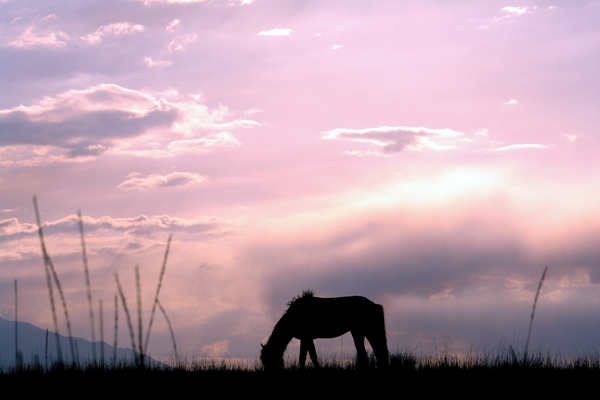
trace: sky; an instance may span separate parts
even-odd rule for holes
[[[0,0],[0,317],[14,320],[14,279],[18,280],[19,320],[54,329],[32,198],[37,196],[47,247],[65,294],[74,335],[91,339],[77,212],[82,211],[98,340],[99,300],[103,301],[104,339],[112,343],[117,272],[131,312],[137,314],[135,266],[139,265],[144,326],[148,323],[169,235],[173,235],[159,298],[171,321],[180,355],[256,357],[291,298],[310,288],[320,297],[362,295],[384,306],[389,349],[494,348],[504,343],[522,346],[527,335],[533,301],[544,267],[549,266],[537,304],[530,345],[554,351],[590,351],[600,345],[600,158],[600,79],[600,1],[508,1],[201,0]],[[173,352],[165,317],[156,314],[148,352],[158,356]],[[316,341],[321,354],[354,352],[349,334],[342,338]],[[130,341],[121,307],[118,346],[129,346]],[[67,333],[59,297],[59,333]],[[296,358],[300,342],[293,340],[287,354]]]

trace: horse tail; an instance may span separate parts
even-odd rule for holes
[[[384,310],[383,306],[377,304],[376,307],[373,336],[373,342],[369,337],[368,339],[375,353],[377,361],[379,367],[385,368],[389,366],[389,354],[387,344],[387,335],[385,325]]]

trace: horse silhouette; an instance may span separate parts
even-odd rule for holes
[[[340,336],[350,331],[352,335],[357,352],[358,359],[357,367],[362,368],[367,365],[368,359],[364,341],[366,337],[374,351],[379,369],[389,366],[389,356],[388,352],[383,307],[364,297],[357,296],[330,298],[323,298],[315,297],[313,291],[304,291],[301,296],[295,297],[288,303],[288,307],[284,314],[275,326],[266,344],[262,346],[260,358],[265,370],[283,369],[283,354],[289,342],[294,338],[300,339],[300,368],[304,368],[307,351],[315,368],[320,368],[313,340],[317,338],[332,338]]]

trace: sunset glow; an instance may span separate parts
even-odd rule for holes
[[[115,288],[114,273],[118,273],[127,295],[135,303],[134,265],[141,266],[144,317],[147,322],[169,234],[174,237],[159,300],[170,317],[181,353],[254,358],[289,300],[309,288],[322,297],[362,295],[385,307],[389,346],[430,348],[449,334],[455,348],[525,340],[535,292],[545,265],[549,268],[537,306],[531,345],[584,351],[600,345],[600,158],[598,53],[600,4],[592,1],[542,3],[397,1],[155,0],[87,1],[76,6],[68,1],[8,0],[0,3],[0,317],[14,319],[14,279],[19,282],[19,319],[44,329],[53,327],[32,198],[37,195],[49,251],[66,294],[75,336],[91,338],[77,218],[82,211],[94,302],[104,300],[106,336],[111,338]],[[156,316],[149,350],[160,357],[173,350],[166,322]],[[316,341],[317,351],[342,351],[339,339]],[[293,341],[289,353],[295,355],[299,344]],[[129,342],[123,327],[121,345]]]

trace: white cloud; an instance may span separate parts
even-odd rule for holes
[[[168,52],[177,51],[184,51],[184,47],[188,44],[195,42],[197,39],[197,35],[187,35],[183,36],[179,36],[173,39],[167,46]]]
[[[523,6],[508,6],[501,9],[499,14],[489,19],[485,23],[480,26],[480,28],[488,28],[493,25],[497,24],[511,21],[515,19],[531,13],[529,7]],[[534,11],[538,7],[533,7]]]
[[[491,150],[494,151],[507,151],[513,150],[534,149],[544,149],[548,146],[545,145],[537,144],[517,144],[513,145],[510,145],[494,149]]]
[[[99,28],[92,34],[85,35],[80,37],[80,39],[88,44],[93,45],[100,43],[107,35],[111,35],[118,36],[127,34],[131,34],[137,32],[142,32],[146,29],[143,25],[137,24],[132,24],[128,22],[120,22],[116,23],[113,23]]]
[[[521,16],[527,13],[529,13],[528,8],[529,7],[522,6],[520,7],[508,6],[501,9],[501,12],[507,14],[514,16]]]
[[[353,141],[371,143],[382,147],[384,153],[395,153],[407,150],[419,151],[425,148],[440,150],[452,148],[454,146],[446,145],[441,145],[434,140],[452,139],[464,136],[460,132],[449,129],[434,129],[422,127],[406,127],[402,126],[398,127],[381,126],[377,128],[357,129],[338,128],[323,133],[322,139],[341,139]],[[360,155],[375,155],[370,153]],[[353,154],[359,155],[355,151]]]
[[[333,45],[332,48],[332,50],[335,50],[339,49],[343,47],[343,45]]]
[[[503,103],[503,105],[515,105],[519,104],[517,100],[515,99],[511,99],[508,101]]]
[[[368,151],[345,151],[341,154],[351,155],[361,157],[380,156],[390,156],[390,154],[382,154],[378,152]]]
[[[120,184],[118,188],[130,188],[140,190],[144,190],[165,187],[169,187],[188,186],[197,183],[205,182],[208,178],[207,176],[203,176],[196,173],[184,172],[173,172],[165,175],[154,174],[144,178],[137,177],[141,174],[137,173],[129,174],[128,179]]]
[[[33,24],[15,40],[9,43],[8,46],[26,49],[37,47],[59,48],[66,45],[66,41],[70,40],[70,37],[62,31],[58,32],[54,31],[47,31],[40,33],[35,32],[35,27]]]
[[[277,28],[279,29],[274,29],[266,31],[262,31],[257,35],[266,36],[287,36],[292,34],[293,30],[287,28],[283,29],[281,28]]]
[[[221,132],[214,135],[210,135],[204,138],[189,140],[175,141],[170,143],[167,148],[169,152],[178,154],[189,153],[206,153],[214,150],[215,148],[232,146],[241,144],[234,136],[227,132]]]
[[[263,112],[262,111],[261,109],[254,107],[244,112],[244,115],[247,116],[259,113]]]
[[[180,24],[180,20],[176,19],[174,19],[174,20],[170,22],[166,28],[167,31],[174,32],[174,28]]]
[[[181,231],[189,233],[202,233],[221,230],[230,228],[230,224],[221,218],[213,217],[180,218],[166,215],[148,216],[142,214],[136,217],[126,218],[115,218],[108,216],[104,216],[97,218],[82,216],[86,235],[99,231],[111,230],[130,233],[134,235],[144,236],[159,232],[170,232]],[[25,236],[34,236],[38,234],[36,225],[29,223],[20,223],[17,218],[11,218],[0,221],[0,242],[20,239]],[[44,235],[64,234],[71,235],[78,227],[78,216],[74,214],[58,220],[43,223]]]
[[[177,142],[171,149],[180,149],[182,141],[190,140],[199,148],[214,149],[225,145],[240,144],[230,132],[237,129],[261,126],[257,122],[247,119],[232,119],[232,113],[224,106],[211,110],[201,102],[202,96],[181,97],[174,89],[165,94],[153,94],[124,88],[114,84],[102,84],[82,90],[71,90],[53,97],[47,97],[29,106],[20,106],[9,109],[0,110],[0,163],[5,166],[14,165],[39,165],[51,162],[77,162],[90,161],[104,152],[149,157],[171,157],[175,154],[168,147],[173,142]]]
[[[480,130],[475,133],[476,136],[487,136],[489,133],[487,128],[485,128]]]
[[[164,67],[169,66],[173,63],[169,60],[157,61],[153,61],[151,57],[144,57],[143,61],[147,64],[149,68],[158,67]]]
[[[560,136],[567,140],[571,142],[574,142],[578,137],[577,135],[569,134],[563,134]]]

